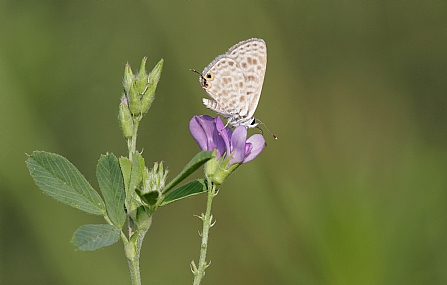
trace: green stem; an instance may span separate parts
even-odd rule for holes
[[[206,257],[208,242],[209,231],[212,224],[212,218],[211,211],[212,201],[216,194],[216,188],[215,184],[212,184],[208,179],[208,195],[206,211],[205,215],[202,214],[203,225],[201,247],[198,267],[196,268],[193,262],[192,264],[193,268],[194,280],[193,285],[199,285],[202,279],[205,275],[205,271],[208,266],[206,262]]]
[[[139,267],[139,258],[135,258],[133,259],[128,259],[128,265],[130,270],[131,280],[131,284],[134,285],[141,285],[141,279]]]
[[[138,229],[133,236],[129,238],[129,242],[125,246],[125,251],[128,262],[131,278],[131,285],[141,285],[141,278],[140,273],[139,262],[142,244],[145,236],[152,223],[152,218],[148,216],[148,219],[139,225]]]
[[[133,134],[131,138],[127,140],[129,154],[129,158],[132,162],[132,156],[133,154],[136,150],[136,145],[137,135],[140,119],[141,121],[141,117],[140,116],[133,118]]]
[[[129,239],[126,243],[126,239],[122,237],[122,239],[124,242],[125,254],[127,259],[131,277],[131,285],[141,285],[141,278],[139,264],[140,254],[143,240],[152,222],[152,218],[150,217],[140,224],[136,225],[133,220],[128,217],[128,221]],[[131,138],[127,140],[129,156],[129,160],[132,161],[133,154],[136,152],[136,145],[137,135],[139,123],[142,118],[141,116],[133,117],[133,133]]]

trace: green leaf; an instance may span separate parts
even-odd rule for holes
[[[160,205],[161,206],[163,206],[173,202],[179,200],[195,195],[203,193],[207,191],[207,187],[204,179],[198,179],[181,186],[172,191],[167,195],[165,197]]]
[[[142,196],[140,191],[138,191],[138,193],[141,199],[149,205],[151,205],[149,206],[155,205],[158,200],[159,196],[159,192],[158,191],[154,191],[147,193],[143,195]]]
[[[124,182],[120,166],[118,160],[115,155],[111,154],[101,155],[97,167],[97,177],[99,184],[99,186],[105,201],[108,216],[115,226],[121,229],[125,222],[126,217],[125,208],[124,210],[125,195]]]
[[[120,236],[121,230],[112,225],[106,224],[90,224],[88,225],[84,225],[78,228],[74,234],[72,238],[71,243],[77,248],[84,251],[92,251],[100,248],[109,246],[117,242]]]
[[[126,157],[120,157],[119,160],[120,166],[124,180],[124,183],[126,191],[127,191],[129,186],[131,173],[131,161]]]
[[[104,203],[99,195],[86,180],[76,167],[65,158],[57,154],[40,151],[34,151],[26,161],[27,166],[32,177],[39,188],[46,194],[63,203],[90,214],[101,215],[105,215],[106,211]]]
[[[139,187],[143,176],[144,168],[144,159],[139,152],[134,152],[132,156],[130,176],[129,183],[127,190],[125,205],[128,213],[133,220],[137,219],[136,218],[136,211],[138,207],[142,205],[141,201],[135,190]]]
[[[210,159],[213,158],[213,153],[210,151],[201,151],[193,157],[193,158],[175,178],[169,182],[169,184],[164,188],[163,193],[164,194],[171,190],[172,189],[204,164]]]
[[[134,152],[136,153],[133,153],[131,174],[129,185],[129,190],[132,191],[136,189],[141,181],[144,167],[144,160],[140,153],[138,152]]]

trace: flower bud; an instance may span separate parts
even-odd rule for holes
[[[144,57],[142,60],[138,74],[136,74],[136,89],[140,97],[146,92],[147,86],[147,76],[146,69],[145,64],[146,66],[147,57]]]
[[[130,66],[129,63],[126,63],[124,74],[123,83],[124,90],[126,94],[126,98],[129,93],[134,80],[134,76],[133,74]]]
[[[140,69],[136,75],[133,75],[130,66],[126,63],[125,73],[123,83],[124,88],[129,105],[129,109],[132,115],[137,116],[145,114],[149,109],[154,99],[154,96],[157,85],[160,78],[163,65],[163,59],[160,60],[151,72],[150,74],[147,74],[145,64],[146,66],[147,57],[144,57],[140,65]]]
[[[162,162],[159,163],[155,162],[153,168],[145,173],[145,179],[143,182],[143,187],[140,192],[140,196],[144,201],[150,205],[156,204],[158,198],[160,197],[162,192],[165,187],[165,184],[168,173],[168,170],[164,171]]]
[[[141,101],[141,110],[143,114],[147,112],[149,109],[154,99],[155,95],[155,91],[157,87],[157,85],[161,76],[161,72],[163,67],[164,60],[162,58],[153,69],[147,78],[147,88],[146,88]]]
[[[124,95],[119,106],[119,119],[124,138],[128,139],[132,137],[133,133],[133,123],[132,116],[130,112],[129,108],[127,105],[127,100]]]
[[[140,97],[138,92],[137,83],[136,81],[133,81],[130,88],[128,96],[129,98],[129,108],[132,114],[136,116],[140,114]]]

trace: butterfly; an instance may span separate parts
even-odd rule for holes
[[[253,38],[240,42],[233,46],[224,54],[218,56],[200,73],[195,70],[190,70],[200,75],[199,81],[202,87],[212,99],[202,99],[204,106],[227,118],[227,123],[235,127],[242,125],[248,128],[254,128],[261,122],[253,117],[259,101],[265,75],[267,60],[267,49],[264,40],[257,38]]]

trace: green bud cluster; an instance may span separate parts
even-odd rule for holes
[[[142,116],[147,113],[150,108],[155,96],[155,92],[162,70],[164,62],[162,58],[148,75],[146,71],[146,65],[147,57],[144,57],[141,63],[140,68],[137,74],[133,74],[132,70],[128,62],[125,67],[123,82],[124,91],[121,100],[119,111],[119,119],[124,136],[127,139],[132,137],[135,120],[141,120]]]
[[[159,163],[155,162],[153,168],[149,170],[145,168],[143,176],[143,186],[140,192],[142,196],[143,194],[147,200],[147,202],[151,205],[155,204],[159,197],[160,197],[163,190],[165,188],[167,176],[169,171],[165,171],[163,167],[163,162]]]

